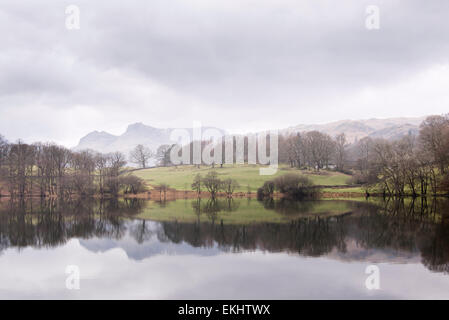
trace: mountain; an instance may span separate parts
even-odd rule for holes
[[[86,137],[81,138],[79,143],[77,147],[73,148],[76,149],[85,149],[100,150],[109,145],[113,143],[118,137],[118,136],[113,135],[103,131],[101,132],[97,131],[93,131],[85,136]]]
[[[171,128],[162,129],[149,126],[142,123],[135,123],[128,126],[126,131],[121,135],[113,135],[103,131],[102,132],[94,131],[81,138],[78,145],[72,149],[75,150],[79,150],[90,149],[104,153],[119,151],[128,154],[136,145],[141,144],[148,147],[155,152],[160,145],[173,143],[170,139],[170,135],[173,129]],[[216,129],[223,135],[225,134],[224,130],[211,127],[202,127],[203,132],[208,129]],[[192,128],[185,128],[189,133],[192,137]]]
[[[326,124],[306,125],[299,125],[280,130],[280,133],[287,134],[291,134],[299,132],[310,131],[316,130],[334,136],[345,132],[348,142],[354,142],[366,137],[392,139],[396,139],[408,134],[417,134],[419,130],[419,126],[426,117],[417,117],[415,118],[399,118],[379,119],[357,120],[343,120]]]
[[[401,118],[379,119],[357,120],[344,120],[325,124],[299,125],[279,130],[281,134],[291,134],[299,132],[310,131],[316,130],[334,136],[345,132],[348,142],[354,142],[365,137],[396,139],[408,134],[417,134],[419,130],[419,125],[426,117],[420,117],[418,118]],[[126,131],[121,135],[113,135],[106,132],[93,131],[80,139],[79,143],[73,150],[90,149],[104,153],[119,151],[128,154],[136,145],[141,144],[155,151],[160,145],[173,143],[170,140],[171,128],[163,129],[148,126],[142,123],[136,123],[128,126]],[[208,127],[203,127],[202,130],[211,129],[215,129],[220,131],[224,135],[225,131],[221,129]],[[192,135],[192,129],[186,128],[187,131]]]

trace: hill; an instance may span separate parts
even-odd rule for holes
[[[271,179],[276,176],[282,175],[291,172],[307,175],[316,185],[327,186],[342,186],[347,185],[350,176],[342,173],[325,171],[318,173],[291,168],[281,165],[275,176],[265,175],[260,175],[259,170],[260,166],[256,165],[226,165],[221,168],[218,167],[213,169],[209,166],[203,166],[199,169],[194,166],[160,167],[133,171],[133,174],[145,180],[150,185],[155,186],[162,183],[168,184],[170,188],[181,190],[191,190],[191,185],[196,174],[206,175],[209,171],[214,170],[217,172],[220,179],[224,179],[231,178],[236,180],[240,185],[237,191],[244,192],[248,192],[248,185],[252,192],[256,192],[258,188],[262,186],[264,182]]]

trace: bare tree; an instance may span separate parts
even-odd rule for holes
[[[120,189],[120,180],[119,175],[122,173],[121,170],[126,164],[126,159],[124,154],[120,152],[115,152],[107,155],[108,163],[108,176],[107,183],[109,191],[112,195],[117,195]]]
[[[99,153],[95,156],[95,160],[96,168],[98,172],[98,184],[99,194],[104,195],[106,191],[106,178],[108,174],[108,157],[105,155]]]
[[[347,145],[346,135],[343,133],[340,134],[335,137],[335,159],[336,169],[339,171],[344,171],[345,167],[347,152],[346,147],[347,149],[348,143]]]
[[[214,198],[217,192],[221,189],[222,185],[222,181],[218,178],[218,175],[216,171],[210,171],[205,177],[203,180],[203,183],[206,188],[210,193],[212,198]]]
[[[4,163],[6,155],[7,157],[8,149],[8,143],[5,138],[1,135],[0,136],[0,168]]]
[[[19,141],[11,146],[6,159],[8,188],[11,195],[17,195],[21,197],[32,193],[32,179],[35,160],[35,149],[32,145],[25,144],[19,140]]]
[[[170,156],[170,152],[172,148],[175,145],[162,145],[158,147],[156,154],[156,158],[158,159],[159,165],[163,166],[167,166],[171,164]]]
[[[194,180],[191,186],[193,190],[197,192],[198,196],[201,192],[202,184],[202,178],[200,174],[197,174],[194,178]]]
[[[143,144],[138,144],[130,153],[130,161],[138,165],[142,168],[146,168],[148,164],[148,162],[153,156],[154,158],[154,154],[151,149],[142,145]]]
[[[316,131],[312,131],[306,133],[306,148],[310,162],[317,171],[318,171],[328,165],[331,158],[334,152],[335,145],[332,139],[329,135]]]
[[[228,197],[232,197],[232,195],[237,188],[239,187],[239,183],[234,179],[229,178],[222,181],[221,187]]]
[[[444,116],[433,116],[427,117],[425,121],[421,124],[420,129],[419,139],[423,146],[423,148],[432,154],[435,165],[437,165],[442,173],[444,173],[449,164],[449,115]]]

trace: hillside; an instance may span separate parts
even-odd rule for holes
[[[217,172],[220,179],[224,179],[231,178],[236,180],[240,185],[237,191],[247,192],[249,187],[252,192],[256,192],[258,188],[262,186],[264,182],[271,179],[276,176],[283,175],[290,172],[307,175],[316,185],[327,186],[342,186],[347,185],[350,176],[342,173],[325,171],[317,173],[290,168],[282,165],[274,176],[266,175],[260,175],[259,170],[260,166],[256,165],[226,165],[222,168],[217,167],[213,169],[209,166],[203,166],[199,169],[194,166],[160,167],[133,171],[133,174],[145,180],[151,186],[155,186],[162,183],[168,184],[170,188],[181,190],[191,190],[191,185],[196,174],[206,175],[209,171],[214,170]]]

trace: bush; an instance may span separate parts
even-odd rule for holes
[[[143,179],[133,175],[128,175],[130,176],[125,176],[121,178],[121,183],[124,188],[124,193],[126,194],[130,193],[135,194],[146,191],[145,185]]]
[[[275,178],[274,183],[276,190],[285,195],[291,198],[299,199],[308,198],[312,198],[316,197],[319,193],[319,189],[314,185],[310,179],[304,176],[293,174],[288,174]]]
[[[315,186],[310,179],[304,176],[293,174],[288,174],[278,177],[271,181],[266,181],[262,187],[258,189],[257,194],[258,198],[261,199],[269,197],[272,197],[273,193],[275,190],[283,194],[285,197],[293,199],[306,199],[318,198],[320,189],[316,186]]]
[[[274,192],[275,187],[273,181],[266,181],[263,185],[262,187],[258,188],[257,193],[257,197],[258,199],[262,199],[268,197],[272,197]]]

